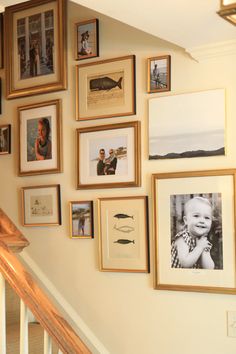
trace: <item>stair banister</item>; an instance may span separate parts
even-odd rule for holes
[[[15,252],[20,252],[23,248],[29,244],[28,242],[2,210],[0,208],[0,286],[4,286],[1,281],[2,276],[7,280],[10,285],[15,291],[24,303],[30,310],[41,325],[58,346],[60,348],[59,353],[70,354],[87,354],[92,353],[83,342],[68,323],[61,315],[56,308],[48,298],[46,294],[42,291],[33,278],[20,262],[11,250]]]

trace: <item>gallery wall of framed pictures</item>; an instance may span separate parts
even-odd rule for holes
[[[110,50],[102,51],[103,38],[99,29],[102,24],[100,18],[73,16],[72,23],[66,23],[66,0],[34,0],[29,2],[11,6],[6,9],[4,38],[0,38],[0,67],[3,66],[3,51],[5,56],[5,83],[4,98],[13,102],[18,124],[14,126],[14,157],[18,149],[18,175],[22,181],[22,225],[27,226],[58,226],[62,225],[60,191],[67,182],[66,175],[75,196],[67,197],[67,235],[72,239],[92,239],[97,237],[100,228],[100,270],[149,272],[149,218],[146,207],[147,196],[155,201],[151,208],[157,213],[150,227],[158,228],[164,218],[160,216],[156,192],[151,193],[151,175],[160,177],[159,168],[164,174],[165,163],[156,160],[167,160],[169,175],[184,168],[177,161],[186,157],[190,170],[194,170],[193,156],[200,159],[226,157],[226,88],[211,87],[181,92],[173,91],[173,63],[175,59],[172,50],[150,50],[144,55],[135,51]],[[104,216],[114,202],[123,207],[123,202],[129,203],[129,209],[115,214],[133,216],[132,209],[136,210],[138,201],[142,204],[139,208],[139,215],[143,215],[142,226],[145,231],[142,235],[138,233],[131,239],[131,233],[140,227],[130,225],[133,217],[127,217],[129,222],[121,226],[127,227],[119,231],[121,218],[114,224]],[[111,249],[120,247],[122,251],[138,244],[143,253],[134,266],[114,260],[110,263],[105,262],[107,249],[104,244],[112,245]],[[11,124],[1,124],[0,129],[1,140],[0,155],[11,154]],[[116,237],[123,242],[109,241],[111,233],[105,233],[112,223],[117,233],[124,232],[123,237]],[[188,284],[183,288],[187,291],[205,289],[205,285]],[[155,288],[161,289],[165,287],[159,279],[159,266],[155,263],[157,276]],[[168,289],[181,288],[181,284],[170,285]],[[180,205],[187,198],[182,190]],[[187,195],[203,194],[195,189]],[[209,191],[211,200],[219,192]],[[171,205],[162,212],[169,216]],[[66,86],[68,71],[70,76],[70,87]],[[176,179],[173,187],[177,189],[180,179]],[[141,100],[143,117],[138,109]],[[160,242],[159,230],[154,238]],[[134,257],[131,251],[127,255],[127,259]],[[4,20],[0,16],[0,31]],[[167,183],[171,183],[173,177],[167,178]],[[9,40],[2,46],[7,35]],[[214,172],[214,159],[211,165]],[[67,44],[68,30],[70,40]],[[228,284],[221,287],[227,289]],[[141,72],[146,74],[143,79]]]

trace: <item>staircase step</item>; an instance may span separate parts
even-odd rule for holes
[[[44,333],[43,329],[39,323],[29,323],[29,354],[43,354],[44,338]],[[19,354],[19,348],[20,328],[20,324],[18,323],[14,323],[12,324],[8,324],[7,327],[7,354]],[[57,346],[53,344],[53,354],[57,354],[58,352],[58,348]]]

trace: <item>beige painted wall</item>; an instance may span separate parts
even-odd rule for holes
[[[191,170],[198,170],[236,167],[235,117],[236,113],[236,80],[235,57],[221,58],[200,64],[191,59],[182,49],[69,2],[68,27],[68,75],[69,83],[67,91],[7,101],[3,98],[3,113],[0,117],[0,124],[10,123],[12,127],[12,155],[0,156],[0,205],[21,230],[31,243],[27,252],[104,345],[113,354],[206,354],[234,354],[236,347],[236,338],[227,338],[226,323],[226,310],[236,310],[234,295],[225,295],[153,290],[153,245],[151,179],[151,173]],[[146,58],[162,54],[170,54],[172,61],[172,93],[187,92],[218,88],[226,88],[227,117],[227,156],[176,160],[148,161],[148,98],[158,97],[158,93],[150,95],[146,93]],[[96,17],[100,20],[100,60],[130,54],[136,54],[136,82],[137,112],[135,116],[80,122],[75,121],[75,67],[77,63],[73,60],[74,48],[74,22]],[[76,190],[76,174],[75,129],[79,127],[93,126],[140,119],[142,131],[141,137],[142,155],[142,184],[141,188],[94,190]],[[98,271],[98,249],[97,198],[128,195],[148,195],[150,211],[150,242],[151,274],[104,273]],[[64,173],[27,177],[18,177],[18,137],[17,107],[26,104],[45,101],[54,98],[61,98],[63,102],[63,147]],[[20,187],[48,184],[61,183],[62,225],[57,227],[37,227],[25,228],[21,226]],[[95,238],[91,240],[73,240],[69,238],[69,213],[68,202],[72,200],[90,200],[95,201]],[[4,82],[4,69],[1,73]]]

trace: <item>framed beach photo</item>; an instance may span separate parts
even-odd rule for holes
[[[219,170],[165,173],[156,174],[152,175],[153,187],[155,245],[155,266],[154,287],[157,289],[189,291],[236,294],[235,239],[235,195],[236,169],[230,170]]]
[[[98,57],[99,55],[99,28],[98,23],[99,25],[98,19],[92,19],[90,20],[84,21],[77,23],[76,24],[76,54],[75,56],[76,60],[88,59],[89,58]]]
[[[35,186],[25,187],[21,188],[22,206],[22,220],[23,226],[54,226],[61,225],[61,215],[60,192],[60,185],[56,184],[56,185]]]
[[[136,121],[132,122],[107,125],[77,129],[77,189],[84,189],[111,188],[116,187],[131,187],[140,186],[141,177],[140,160],[140,122]]]
[[[76,67],[76,120],[87,120],[112,117],[133,115],[136,113],[135,94],[135,56],[133,55],[116,58],[78,65]]]
[[[10,6],[5,8],[5,38],[7,38],[5,45],[6,81],[6,96],[8,99],[67,89],[66,48],[66,0],[34,0]]]
[[[62,169],[62,161],[61,154],[62,156],[61,137],[61,100],[54,100],[50,101],[39,103],[18,107],[19,131],[19,175],[21,176],[52,173],[59,173]]]
[[[10,154],[11,152],[11,125],[0,125],[0,155]]]
[[[70,237],[73,238],[78,238],[85,239],[92,238],[94,237],[93,228],[93,201],[72,201],[69,203],[70,207]]]
[[[148,93],[162,92],[171,90],[171,56],[169,55],[163,55],[165,56],[160,56],[149,58],[148,59],[147,65],[148,73]]]
[[[149,247],[148,224],[148,198],[145,196],[133,196],[131,197],[101,198],[98,200],[99,204],[99,244],[100,266],[100,271],[127,272],[149,272]]]
[[[4,48],[3,41],[3,37],[4,39],[3,32],[3,13],[0,13],[0,69],[4,68],[3,67],[4,61],[3,59],[4,57],[3,46]]]
[[[225,155],[226,148],[225,145],[225,89],[215,89],[205,91],[167,96],[151,99],[149,101],[149,160],[184,158],[201,157]]]

